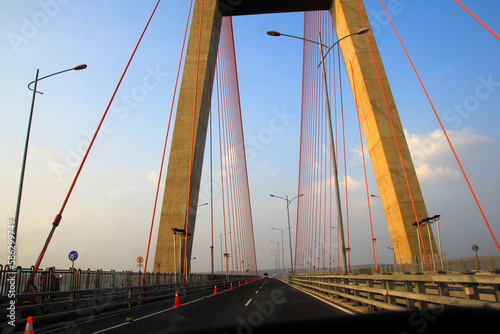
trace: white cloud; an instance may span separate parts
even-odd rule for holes
[[[355,190],[364,189],[365,187],[365,183],[361,181],[357,180],[353,178],[349,175],[347,175],[347,184],[348,190]],[[339,182],[339,186],[341,186],[345,188],[345,179],[344,177],[344,181]]]
[[[437,130],[424,134],[410,134],[405,129],[405,134],[419,180],[423,181],[448,180],[456,180],[460,179],[460,171],[449,144],[444,134],[441,130]],[[492,139],[486,136],[474,134],[472,128],[465,128],[457,131],[452,130],[447,132],[451,142],[461,162],[464,159],[469,160],[474,159],[487,148]]]
[[[152,171],[147,175],[147,179],[154,185],[157,185],[158,181],[158,173],[153,171]]]
[[[44,150],[38,148],[32,145],[30,145],[29,150],[30,153],[34,153],[40,158],[45,158],[43,159],[50,157],[54,155],[53,151],[48,149]]]
[[[323,192],[326,184],[326,188],[329,189],[330,185],[334,188],[335,182],[334,176],[315,182],[312,189],[318,194]],[[365,185],[364,181],[357,180],[349,175],[347,175],[347,183],[348,191],[356,191],[361,189],[365,189]],[[339,187],[341,191],[345,191],[345,177],[341,181],[339,178]],[[326,190],[329,192],[331,190]]]
[[[108,191],[107,196],[110,197],[114,197],[120,195],[121,195],[125,192],[123,190],[119,189],[115,189]]]
[[[448,179],[450,178],[456,180],[460,179],[460,172],[457,170],[449,167],[437,166],[431,167],[428,163],[415,167],[416,172],[420,181],[426,181],[437,180]]]

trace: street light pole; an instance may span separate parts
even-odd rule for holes
[[[343,273],[348,274],[347,266],[346,251],[344,237],[343,225],[341,208],[339,187],[337,166],[334,145],[333,131],[332,126],[331,113],[331,109],[327,85],[326,69],[324,62],[325,56],[323,50],[325,46],[328,50],[326,54],[343,39],[356,35],[361,35],[368,32],[370,28],[363,28],[354,33],[349,34],[339,39],[330,47],[322,44],[320,31],[318,34],[319,43],[308,39],[295,36],[283,34],[275,31],[269,31],[266,33],[270,36],[282,36],[292,37],[316,44],[320,47],[321,62],[325,92],[326,102],[328,113],[328,117],[331,147],[332,162],[334,174],[338,218],[340,246],[342,251],[342,257]]]
[[[14,249],[16,246],[18,225],[19,215],[21,202],[25,171],[27,156],[30,134],[35,101],[36,93],[42,94],[44,93],[36,91],[38,82],[46,78],[69,71],[76,70],[81,70],[85,69],[88,65],[82,64],[72,68],[61,71],[39,78],[39,68],[36,72],[35,80],[28,84],[28,89],[33,91],[32,99],[29,117],[23,157],[21,171],[16,208],[14,224],[13,239],[14,244],[13,245]],[[29,87],[34,83],[34,88]]]
[[[279,245],[280,243],[275,241],[271,241],[272,243],[276,243],[277,244],[277,248],[276,251],[277,249],[278,264],[278,268],[283,267],[281,266],[280,265],[280,260],[281,262],[280,258]],[[282,260],[284,263],[284,254],[282,254]]]
[[[432,217],[436,223],[438,235],[439,249],[440,260],[441,264],[442,270],[446,270],[444,268],[444,263],[442,250],[440,232],[439,223],[440,219],[440,215],[436,215]]]
[[[331,114],[331,108],[329,98],[327,83],[326,70],[324,62],[323,45],[321,39],[321,34],[322,33],[318,32],[319,44],[323,77],[325,91],[326,95],[325,96],[326,100],[328,121],[329,125],[330,143],[332,159],[332,165],[334,176],[336,197],[337,211],[338,220],[339,228],[339,233],[340,245],[342,253],[341,260],[342,258],[343,274],[347,274],[347,264],[345,244],[344,236],[343,223],[342,213],[340,199],[337,164],[335,151],[334,146],[334,141],[332,125]]]
[[[288,226],[289,234],[289,238],[290,258],[290,266],[292,274],[294,273],[293,260],[292,250],[291,231],[290,219],[289,210],[289,206],[292,201],[297,198],[303,196],[303,194],[301,194],[295,197],[290,200],[289,201],[288,196],[287,194],[285,198],[271,194],[270,196],[273,197],[282,199],[286,201],[287,203],[286,209],[287,209]],[[284,261],[284,253],[283,255],[283,263]]]
[[[290,229],[291,227],[288,228],[283,230],[283,229],[274,228],[274,226],[272,229],[276,230],[281,232],[282,251],[283,257],[284,255],[284,241],[283,236],[284,232]],[[282,268],[284,274],[285,271],[285,266],[284,261],[283,259]]]

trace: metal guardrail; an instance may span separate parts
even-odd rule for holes
[[[351,274],[365,274],[388,273],[420,273],[430,271],[436,271],[453,272],[458,273],[472,271],[500,271],[500,256],[488,256],[473,258],[443,259],[442,262],[439,253],[428,257],[430,270],[428,270],[426,258],[414,257],[412,263],[388,265],[378,265],[376,272],[374,266],[351,266],[349,272]],[[323,275],[328,274],[337,274],[343,271],[339,268],[325,268],[319,268],[297,269],[299,273],[314,273]]]
[[[83,290],[126,287],[140,285],[142,281],[142,272],[118,271],[113,270],[107,271],[102,270],[60,269],[50,268],[47,270],[39,270],[35,276],[34,283],[38,292]],[[27,268],[17,267],[15,272],[10,271],[8,266],[0,266],[0,295],[7,295],[10,291],[17,295],[22,293],[34,268]],[[183,278],[182,274],[157,273],[146,272],[145,277],[145,285],[157,285],[174,284],[178,282],[183,282]],[[214,277],[210,274],[192,274],[186,276],[186,283],[225,279],[226,275],[214,275]]]
[[[13,325],[21,328],[26,322],[28,316],[32,316],[35,321],[40,325],[64,321],[75,324],[79,321],[95,317],[99,314],[110,311],[115,312],[121,309],[125,311],[129,307],[163,301],[173,301],[176,292],[179,296],[194,295],[209,295],[214,293],[215,285],[220,292],[232,288],[232,284],[238,285],[246,283],[246,280],[250,281],[253,277],[233,277],[229,279],[201,281],[197,279],[204,275],[194,275],[191,282],[163,284],[126,286],[110,288],[86,289],[63,291],[49,291],[16,295],[12,296],[6,295],[0,296],[0,319],[8,319],[8,323],[0,324],[0,331],[5,327]],[[12,310],[8,309],[12,303],[16,306]]]
[[[500,275],[487,273],[465,274],[427,273],[416,275],[411,274],[341,275],[295,275],[288,278],[290,285],[306,290],[322,298],[345,305],[359,312],[368,312],[378,310],[405,310],[418,308],[420,309],[445,306],[478,307],[491,308],[500,310]]]
[[[429,265],[432,271],[460,272],[482,270],[495,270],[500,269],[500,256],[487,256],[475,258],[468,258],[446,259],[441,260],[439,254],[428,257]],[[380,266],[377,271],[380,273],[386,273],[390,272],[394,273],[399,272],[421,272],[427,270],[427,260],[424,258],[415,258],[412,264],[405,264],[384,266]]]

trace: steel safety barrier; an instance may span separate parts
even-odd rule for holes
[[[368,312],[378,310],[387,310],[398,311],[419,308],[428,308],[444,306],[477,307],[500,309],[500,274],[484,272],[462,274],[431,272],[420,274],[328,275],[310,275],[304,274],[287,277],[288,282],[293,286],[307,291],[325,299],[342,304],[359,312]]]

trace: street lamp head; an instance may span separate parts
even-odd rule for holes
[[[87,65],[85,64],[81,64],[79,65],[74,67],[73,70],[82,70],[87,68]]]
[[[271,197],[275,197],[275,195],[271,194],[270,195]]]
[[[366,34],[369,30],[369,28],[363,28],[359,30],[355,33],[358,35]]]
[[[269,30],[268,32],[267,30],[267,35],[275,37],[278,37],[282,35],[278,32],[273,30]]]

